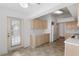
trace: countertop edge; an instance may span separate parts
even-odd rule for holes
[[[72,42],[70,41],[74,39],[68,39],[70,40],[66,39],[68,40],[64,41],[65,44],[76,45],[74,46],[79,46],[79,44],[74,42],[74,41]],[[76,40],[75,38],[74,40]]]

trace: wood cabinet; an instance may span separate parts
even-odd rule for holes
[[[66,28],[71,29],[77,29],[78,28],[77,23],[77,21],[72,21],[74,22],[67,22],[66,24]]]
[[[31,34],[30,41],[30,45],[33,49],[34,48],[41,45],[46,43],[49,42],[49,34],[43,34],[39,35],[33,36]]]
[[[38,19],[34,19],[33,21],[32,19],[32,28],[35,29],[46,29],[47,27],[47,20]]]
[[[70,44],[65,44],[65,56],[79,56],[79,46],[74,45]]]

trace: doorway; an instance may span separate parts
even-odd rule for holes
[[[14,17],[7,17],[8,21],[7,24],[8,22],[8,49],[9,51],[14,50],[18,48],[22,47],[22,41],[23,43],[22,38],[22,28],[21,30],[22,25],[21,21],[23,21],[21,19]]]
[[[59,23],[57,23],[57,41],[56,41],[58,45],[62,46],[63,44],[64,46],[65,36],[65,29],[66,31],[65,23],[63,22]]]

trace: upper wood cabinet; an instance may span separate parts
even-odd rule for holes
[[[38,19],[34,19],[33,21],[32,19],[32,28],[35,29],[46,29],[47,27],[47,20]]]
[[[69,29],[77,29],[78,28],[77,23],[77,21],[72,21],[74,22],[68,22],[66,23],[66,27]]]

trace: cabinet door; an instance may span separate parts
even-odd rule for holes
[[[48,24],[46,20],[45,20],[43,24],[43,28],[45,29],[49,26],[46,24]]]
[[[38,25],[36,24],[39,30],[41,27],[41,22],[42,21],[38,20]]]
[[[40,27],[40,21],[38,20],[33,20],[32,23],[32,28],[35,29],[39,29]]]
[[[41,36],[41,44],[44,44],[45,42],[45,35],[43,33]]]
[[[49,41],[49,34],[44,34],[44,43],[50,42]]]
[[[77,22],[75,21],[71,22],[66,23],[66,27],[69,29],[74,29],[79,28],[77,26]]]
[[[46,29],[47,27],[47,21],[45,20],[36,19],[32,21],[32,28],[35,29]]]
[[[42,38],[40,34],[38,37],[37,35],[35,39],[37,40],[35,42],[36,46],[40,46],[42,44],[42,40],[41,42]]]
[[[74,45],[70,44],[65,44],[65,56],[79,56],[79,46]]]

